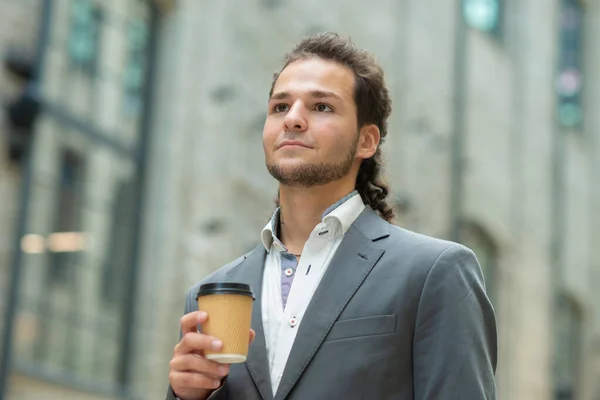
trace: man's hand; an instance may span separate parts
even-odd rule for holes
[[[185,315],[181,320],[182,340],[174,347],[174,355],[170,363],[169,381],[175,395],[182,400],[203,400],[208,398],[213,391],[221,386],[222,380],[229,372],[229,365],[215,362],[204,358],[204,350],[220,350],[223,345],[219,339],[199,333],[196,326],[205,323],[208,319],[207,312],[197,311]],[[249,336],[250,343],[254,340],[255,332],[250,329]]]

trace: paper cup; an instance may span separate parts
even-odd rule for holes
[[[208,321],[201,326],[202,333],[218,338],[223,342],[223,349],[217,352],[205,350],[204,354],[207,359],[226,364],[243,363],[247,358],[249,343],[249,335],[254,297],[251,287],[247,284],[227,282],[202,284],[197,295],[198,309],[208,313]]]

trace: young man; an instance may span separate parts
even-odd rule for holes
[[[279,206],[261,234],[262,242],[255,250],[227,265],[189,290],[181,324],[182,338],[170,363],[170,386],[167,399],[197,400],[202,399],[399,399],[472,400],[495,399],[496,331],[494,312],[485,292],[481,270],[473,253],[461,245],[416,234],[389,224],[394,212],[385,202],[388,190],[381,177],[381,145],[386,135],[391,105],[382,70],[370,54],[335,34],[327,33],[304,38],[287,56],[283,69],[273,79],[263,137],[266,166],[273,177],[279,181]],[[210,317],[196,306],[195,297],[200,283],[231,281],[250,283],[256,293],[247,363],[223,366],[202,357],[203,350],[222,346],[218,339],[199,333],[196,328]]]

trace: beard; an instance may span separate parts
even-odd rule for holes
[[[311,163],[304,163],[290,168],[286,168],[274,163],[269,163],[267,159],[266,165],[269,172],[280,184],[288,186],[302,187],[306,188],[310,187],[323,185],[340,179],[347,175],[351,169],[355,158],[358,144],[358,137],[350,146],[341,160],[329,162]]]

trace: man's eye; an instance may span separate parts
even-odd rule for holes
[[[333,111],[331,107],[326,104],[322,103],[318,103],[316,107],[316,110],[320,112],[331,112]]]
[[[276,105],[275,105],[273,109],[274,112],[278,112],[278,113],[287,111],[289,107],[287,106],[289,105],[281,103]]]

